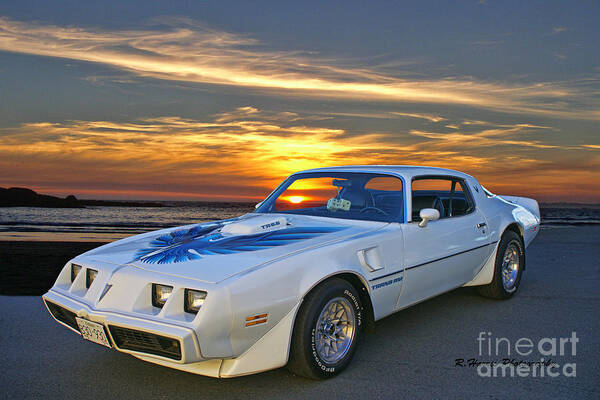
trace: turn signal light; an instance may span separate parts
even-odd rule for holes
[[[266,314],[262,314],[248,317],[247,316],[245,326],[247,327],[255,325],[262,324],[267,322],[268,313],[264,313]]]

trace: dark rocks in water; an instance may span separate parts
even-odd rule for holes
[[[39,194],[30,189],[14,187],[15,188],[0,188],[0,207],[37,207],[60,208],[74,208],[83,207],[75,196],[71,195],[66,198],[61,198],[53,196]]]
[[[79,200],[74,195],[70,195],[65,198],[39,194],[30,189],[14,187],[15,188],[0,188],[0,207],[33,207],[56,208],[83,208],[86,206],[105,206],[128,207],[164,207],[164,204],[153,202],[108,201],[106,200]]]

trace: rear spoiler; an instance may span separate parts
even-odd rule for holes
[[[535,215],[539,222],[541,219],[539,205],[537,201],[533,199],[524,197],[511,196],[501,195],[496,196],[501,198],[511,203],[519,205],[523,207]]]

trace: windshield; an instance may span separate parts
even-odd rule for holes
[[[295,175],[289,178],[268,198],[259,206],[256,212],[261,213],[278,213],[297,214],[338,218],[390,222],[401,222],[403,205],[402,181],[398,177],[382,174],[347,172],[328,172],[324,173],[307,173]]]

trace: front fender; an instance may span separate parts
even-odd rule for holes
[[[306,294],[322,281],[332,276],[343,273],[353,273],[368,287],[366,278],[356,256],[356,251],[351,250],[358,245],[353,240],[312,249],[277,261],[232,279],[227,283],[232,311],[232,321],[230,339],[234,357],[241,355],[272,329],[293,309],[301,303]],[[266,322],[246,327],[247,318],[267,314]],[[288,347],[276,350],[287,355]],[[292,327],[287,334],[291,337]]]

